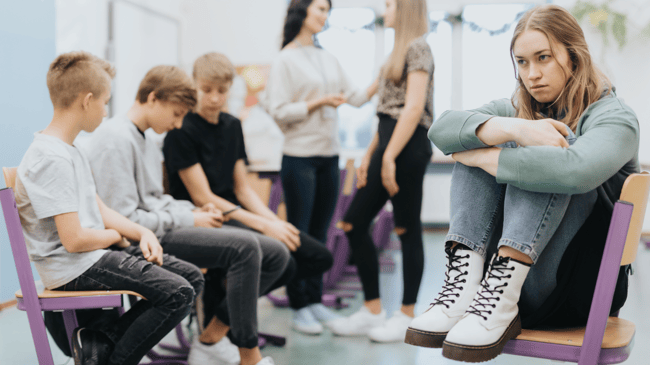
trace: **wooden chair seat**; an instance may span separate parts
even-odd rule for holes
[[[523,329],[521,334],[515,339],[518,340],[580,347],[582,346],[585,333],[585,326],[576,328],[545,330],[531,330]],[[635,333],[635,324],[627,320],[615,317],[609,317],[607,321],[607,325],[603,339],[602,346],[603,349],[609,349],[625,347],[632,341]]]
[[[97,296],[118,295],[126,294],[127,295],[133,295],[146,300],[143,296],[135,292],[126,290],[86,291],[54,291],[46,289],[38,293],[38,298],[41,299],[60,298],[83,297]],[[16,298],[23,299],[22,291],[18,290],[15,294]]]

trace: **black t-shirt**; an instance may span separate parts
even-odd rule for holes
[[[217,195],[235,204],[239,204],[234,192],[234,171],[235,163],[240,159],[247,160],[241,123],[237,118],[224,112],[220,113],[218,124],[211,124],[198,114],[190,112],[184,118],[182,128],[168,132],[164,142],[163,150],[169,182],[170,193],[175,199],[192,201],[190,195],[180,178],[178,171],[200,163],[207,177],[212,192]]]

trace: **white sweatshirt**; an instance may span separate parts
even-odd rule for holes
[[[177,200],[163,192],[162,179],[162,152],[153,140],[146,139],[132,122],[124,116],[119,116],[104,122],[86,139],[79,146],[85,152],[90,162],[97,188],[97,193],[107,206],[137,223],[153,231],[159,238],[172,229],[194,226],[193,204],[189,201]]]
[[[338,135],[338,117],[336,108],[325,106],[308,113],[307,102],[330,94],[343,93],[350,105],[359,107],[368,101],[366,91],[358,89],[354,86],[335,57],[325,50],[312,46],[304,46],[296,48],[284,49],[273,63],[262,100],[263,105],[279,126],[285,137],[283,151],[285,155],[297,157],[330,156],[338,155],[340,147]]]

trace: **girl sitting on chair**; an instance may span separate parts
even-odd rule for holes
[[[541,318],[539,312],[558,312],[557,304],[548,306],[549,297],[557,298],[559,288],[571,288],[561,280],[596,280],[596,275],[574,270],[571,278],[561,275],[560,265],[579,267],[589,251],[604,246],[605,236],[586,241],[581,233],[601,229],[593,221],[610,220],[614,202],[619,197],[625,177],[638,171],[639,126],[635,113],[619,99],[609,81],[592,62],[582,30],[574,17],[567,10],[555,5],[542,5],[529,10],[518,23],[511,42],[511,56],[516,66],[517,87],[511,99],[497,100],[472,111],[446,111],[433,125],[428,134],[434,144],[457,161],[452,174],[450,227],[445,248],[448,260],[445,284],[427,311],[413,320],[407,332],[406,342],[417,346],[442,347],[444,356],[452,359],[473,362],[486,361],[500,354],[505,344],[521,332],[522,318],[526,327],[527,316]],[[585,250],[570,259],[564,259],[567,248],[584,243]],[[618,310],[623,302],[615,297],[612,311]],[[582,281],[580,289],[590,287]]]

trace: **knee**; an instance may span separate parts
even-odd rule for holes
[[[180,284],[162,304],[162,306],[166,307],[175,312],[186,312],[185,314],[189,313],[194,302],[197,293],[194,290],[190,283],[185,280],[184,279],[184,283]]]
[[[237,256],[235,260],[246,265],[251,265],[259,267],[262,261],[262,256],[263,256],[260,244],[258,240],[255,236],[251,234],[246,239],[242,239],[239,243],[237,251]]]
[[[341,221],[336,224],[337,228],[338,228],[344,231],[346,234],[351,232],[352,231],[354,227],[353,227],[352,223],[347,222],[343,221]]]
[[[396,227],[395,226],[394,231],[398,236],[402,236],[406,234],[407,232],[407,228],[403,227]]]
[[[196,295],[202,292],[205,285],[205,280],[204,276],[202,272],[199,268],[193,266],[186,276],[186,278],[193,288]]]

